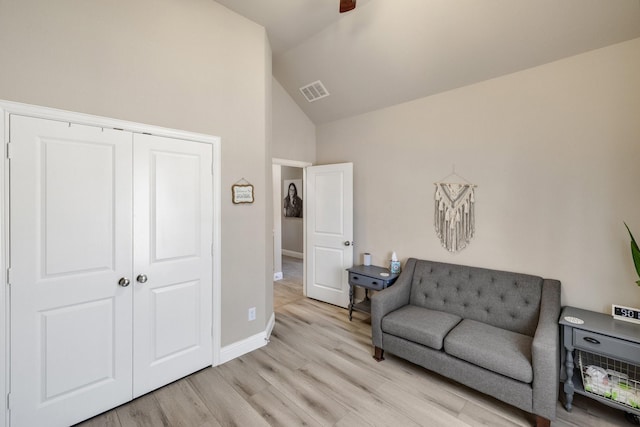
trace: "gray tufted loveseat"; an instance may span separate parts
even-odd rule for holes
[[[372,297],[372,337],[376,361],[383,360],[383,352],[387,351],[535,415],[537,426],[550,426],[550,420],[555,418],[559,381],[559,348],[560,282],[529,275],[415,259],[409,259],[395,284]]]

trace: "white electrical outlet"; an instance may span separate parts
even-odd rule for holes
[[[253,321],[256,320],[256,308],[254,307],[250,307],[248,311],[248,319],[249,321]]]

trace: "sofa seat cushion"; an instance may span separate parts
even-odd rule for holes
[[[411,305],[407,305],[399,309],[390,313],[382,319],[381,327],[384,332],[439,350],[443,348],[443,341],[445,337],[461,320],[459,316],[448,313]]]
[[[531,383],[533,378],[531,355],[532,337],[496,327],[469,319],[463,319],[445,338],[444,346],[445,352],[450,355],[511,378],[527,383]]]

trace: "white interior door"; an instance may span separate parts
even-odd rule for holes
[[[11,364],[11,426],[70,425],[132,399],[132,361],[132,286],[118,286],[120,278],[131,277],[132,235],[131,133],[18,116],[12,116],[10,123],[10,203]]]
[[[316,299],[346,308],[349,302],[349,290],[347,269],[353,265],[353,163],[306,167],[306,259],[307,263],[306,274],[306,296]]]
[[[134,140],[134,278],[134,397],[138,396],[212,364],[212,252],[213,232],[212,145],[148,135],[135,134]]]

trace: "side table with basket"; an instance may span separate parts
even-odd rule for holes
[[[609,406],[623,410],[637,419],[640,415],[640,325],[614,319],[611,315],[570,307],[564,307],[559,322],[562,328],[562,338],[564,350],[563,359],[563,371],[561,376],[564,380],[565,408],[571,412],[574,393],[588,396]]]
[[[380,291],[392,285],[398,279],[399,273],[391,273],[389,269],[382,267],[370,265],[371,266],[360,265],[346,269],[349,273],[349,281],[350,289],[349,296],[350,300],[349,305],[349,320],[352,321],[352,314],[354,310],[367,313],[371,313],[371,303],[369,297],[369,291]],[[360,287],[365,289],[365,298],[360,302],[356,303],[355,298],[355,287]]]

